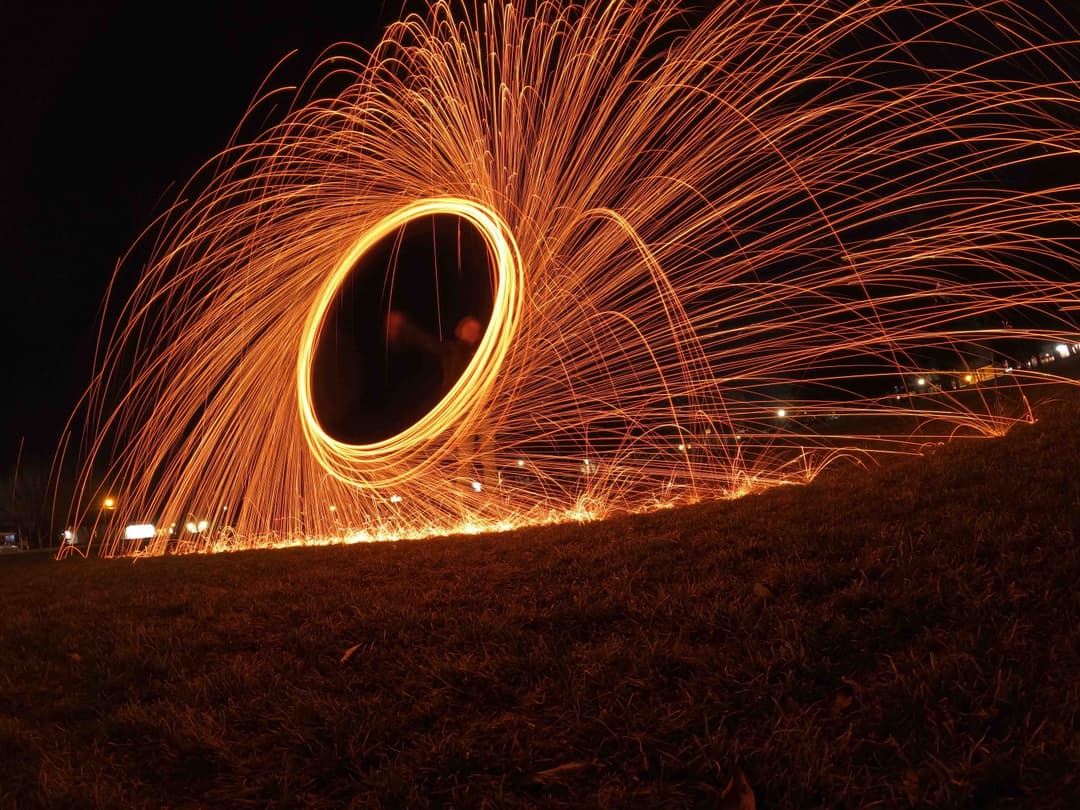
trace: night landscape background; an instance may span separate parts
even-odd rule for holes
[[[235,807],[806,808],[1072,808],[1080,806],[1080,544],[1080,394],[1080,357],[1061,357],[1059,385],[1021,387],[993,379],[959,394],[1034,418],[996,439],[927,440],[920,453],[837,464],[800,486],[609,519],[415,541],[120,559],[0,551],[0,808]],[[0,486],[11,487],[16,460],[27,493],[40,492],[69,416],[87,384],[104,295],[117,263],[190,177],[225,145],[271,69],[295,49],[267,86],[298,82],[325,48],[340,40],[373,46],[387,24],[424,3],[225,0],[160,8],[132,0],[40,3],[6,0],[0,8],[0,255],[6,387],[0,394]],[[431,403],[379,385],[380,368],[355,362],[355,347],[334,344],[315,360],[385,398],[375,407],[331,386],[316,404],[347,439],[366,440],[407,423]],[[449,286],[449,317],[490,306],[491,290]],[[121,299],[134,283],[146,246],[138,246],[122,268],[114,290]],[[360,342],[379,340],[377,326],[332,311]],[[429,328],[436,313],[422,295],[404,303]],[[344,298],[371,296],[377,285],[358,272]],[[1080,0],[1055,3],[1080,25]],[[904,424],[916,435],[928,426],[913,414]],[[430,363],[414,373],[434,387]],[[1078,160],[1052,164],[1070,177]],[[375,428],[354,435],[357,417]]]

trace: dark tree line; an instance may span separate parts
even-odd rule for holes
[[[56,546],[60,542],[73,488],[70,476],[64,476],[58,482],[51,479],[49,464],[22,458],[18,464],[9,467],[0,478],[0,532],[16,532],[22,545],[27,548],[44,548]]]

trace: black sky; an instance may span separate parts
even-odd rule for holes
[[[290,0],[194,0],[181,4],[148,3],[143,0],[0,0],[0,260],[5,384],[0,392],[0,471],[13,465],[21,440],[25,439],[24,457],[49,460],[62,435],[63,425],[87,383],[99,308],[115,264],[176,190],[203,162],[222,149],[268,72],[294,49],[283,77],[299,78],[325,48],[344,40],[372,47],[387,24],[423,0]],[[1073,20],[1080,20],[1080,0],[1057,0]]]
[[[245,0],[159,4],[133,0],[0,0],[0,251],[2,282],[5,384],[0,392],[0,469],[13,465],[21,440],[25,437],[24,457],[50,459],[67,418],[89,378],[97,315],[114,265],[175,192],[203,162],[222,148],[267,74],[293,50],[281,77],[298,79],[326,47],[343,40],[371,47],[389,22],[402,16],[403,0],[356,0],[352,2]]]

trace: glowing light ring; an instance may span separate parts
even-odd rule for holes
[[[341,482],[359,487],[404,485],[420,476],[453,449],[454,439],[472,414],[488,407],[487,394],[491,391],[518,326],[522,306],[521,257],[512,235],[497,213],[477,203],[460,198],[447,197],[422,200],[402,207],[365,232],[343,257],[315,299],[307,318],[297,362],[297,391],[305,437],[311,451],[327,471]],[[315,414],[312,399],[312,362],[325,319],[334,297],[358,261],[372,247],[412,220],[436,214],[455,215],[473,224],[483,236],[489,248],[495,271],[495,294],[490,322],[469,366],[439,403],[418,421],[395,436],[371,444],[353,445],[336,440],[324,431]]]

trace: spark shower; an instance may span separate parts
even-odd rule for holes
[[[734,496],[781,483],[806,481],[830,463],[919,450],[956,435],[999,435],[1027,414],[1001,408],[995,392],[1055,378],[1046,366],[1024,367],[1029,345],[1077,346],[1080,96],[1075,69],[1076,36],[1064,20],[1012,2],[800,2],[730,0],[703,12],[671,0],[440,2],[390,27],[373,51],[337,46],[316,63],[299,90],[270,92],[246,112],[248,125],[288,96],[287,111],[255,136],[239,137],[192,179],[168,216],[143,238],[153,252],[121,313],[105,322],[94,377],[79,412],[87,427],[73,523],[92,528],[102,554],[207,551],[491,530]],[[472,363],[443,398],[409,428],[367,445],[342,442],[325,430],[312,403],[313,358],[338,291],[376,243],[429,215],[455,215],[484,238],[493,293],[490,319]],[[480,430],[492,440],[494,477],[486,488],[474,487],[467,474]],[[157,534],[127,541],[122,527],[150,522]]]

